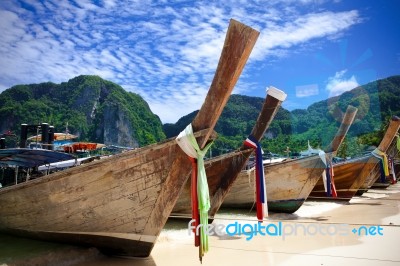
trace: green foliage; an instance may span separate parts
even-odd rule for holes
[[[395,76],[369,83],[327,100],[314,103],[306,109],[298,109],[290,112],[281,107],[261,142],[264,150],[283,155],[288,146],[293,155],[307,148],[307,144],[309,140],[312,147],[324,149],[329,145],[336,133],[348,105],[354,106],[358,108],[357,116],[348,133],[344,142],[338,151],[338,155],[345,157],[358,155],[373,146],[377,146],[382,138],[383,134],[391,116],[400,114],[400,76]],[[263,98],[237,95],[232,95],[229,100],[215,128],[219,135],[213,146],[213,156],[225,153],[239,148],[244,140],[250,133],[253,127],[264,100]],[[182,129],[193,120],[196,111],[179,120],[175,125],[166,123],[163,127],[168,138],[177,135]]]
[[[78,76],[66,82],[55,84],[50,82],[38,84],[18,85],[6,90],[0,94],[0,132],[11,130],[19,135],[20,123],[39,124],[44,122],[54,125],[56,132],[64,132],[67,124],[70,132],[79,136],[80,140],[89,141],[104,142],[105,130],[115,127],[115,133],[120,129],[116,121],[122,122],[131,134],[130,138],[134,139],[142,146],[165,139],[160,118],[152,113],[147,103],[138,95],[131,92],[127,92],[117,84],[104,80],[97,76]],[[112,144],[121,144],[117,142]]]

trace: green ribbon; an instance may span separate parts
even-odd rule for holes
[[[208,241],[208,233],[207,235],[208,227],[208,212],[211,206],[210,201],[209,190],[206,173],[204,165],[204,157],[211,146],[213,142],[208,143],[202,151],[199,146],[193,133],[192,126],[190,123],[185,129],[184,133],[186,140],[190,143],[190,147],[183,148],[183,146],[189,143],[182,144],[178,143],[184,140],[183,139],[177,142],[185,152],[189,156],[193,157],[192,147],[196,151],[197,166],[197,173],[198,179],[197,183],[198,203],[199,209],[200,223],[202,226],[200,229],[200,244],[201,256],[203,256],[205,252],[207,252],[209,248]],[[190,152],[187,152],[187,148],[189,148]]]

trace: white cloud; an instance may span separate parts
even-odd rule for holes
[[[282,24],[277,22],[268,24],[268,28],[262,29],[260,38],[256,48],[255,54],[257,59],[262,60],[268,55],[272,55],[275,53],[275,49],[283,48],[287,49],[295,45],[305,43],[316,38],[322,38],[328,36],[333,36],[360,22],[359,13],[355,10],[344,12],[333,12],[313,13],[298,17],[298,18],[293,21],[288,21]]]
[[[230,0],[218,2],[210,1],[182,2],[178,4],[165,4],[149,1],[128,1],[102,0],[98,6],[87,0],[74,2],[62,0],[49,0],[44,2],[25,0],[32,8],[25,9],[11,1],[0,1],[0,31],[3,35],[0,39],[0,91],[17,84],[36,83],[49,81],[60,83],[81,74],[96,74],[121,85],[126,89],[138,93],[149,102],[150,107],[165,122],[174,122],[181,116],[199,108],[210,85],[217,66],[229,20],[232,17],[261,31],[261,34],[234,92],[245,92],[255,87],[251,75],[253,66],[257,63],[288,55],[292,52],[290,48],[317,38],[333,37],[347,30],[353,25],[361,22],[357,10],[340,12],[300,13],[295,8],[296,2],[277,1],[270,3],[246,0],[246,4]],[[314,1],[304,0],[300,5],[321,4]]]
[[[309,85],[297,86],[296,87],[296,97],[302,98],[303,97],[307,97],[315,95],[318,95],[319,93],[318,85],[316,84],[307,84]]]
[[[329,78],[327,83],[326,88],[329,92],[329,97],[337,96],[345,92],[355,88],[359,86],[359,85],[354,75],[347,79],[344,76],[347,71],[348,70],[341,70],[343,71],[336,72],[334,76]]]

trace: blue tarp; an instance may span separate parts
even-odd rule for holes
[[[14,149],[0,149],[0,165],[13,166],[30,167],[34,167],[51,163],[72,159],[76,158],[73,155],[65,153],[42,149],[12,148]]]

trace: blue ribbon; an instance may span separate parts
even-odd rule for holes
[[[262,203],[266,203],[266,199],[265,201],[263,190],[264,192],[264,181],[263,183],[264,177],[264,171],[262,153],[262,148],[260,144],[254,136],[251,135],[247,138],[250,140],[255,143],[257,147],[256,150],[256,170],[259,174],[260,180],[259,178],[260,186],[260,200]]]
[[[327,196],[331,196],[332,195],[331,188],[331,182],[330,169],[330,165],[328,162],[326,170],[327,186]]]

